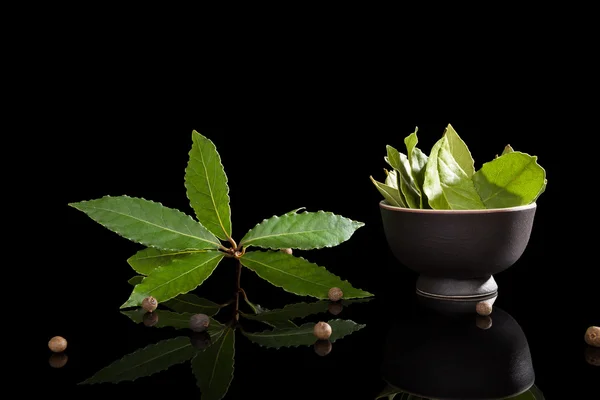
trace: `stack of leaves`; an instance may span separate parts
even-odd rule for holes
[[[474,161],[468,147],[451,125],[448,125],[441,139],[436,142],[428,156],[417,147],[417,129],[403,140],[408,154],[403,154],[391,146],[387,145],[387,154],[384,158],[392,170],[385,170],[386,178],[384,183],[378,182],[371,176],[371,180],[389,205],[405,208],[420,209],[457,210],[492,209],[522,206],[535,202],[545,189],[547,183],[545,170],[537,163],[537,157],[512,149],[508,144],[501,155],[483,165],[479,170],[475,172]]]
[[[298,209],[263,221],[247,232],[238,245],[232,237],[231,212],[227,177],[214,143],[194,130],[192,137],[193,143],[185,173],[185,185],[190,203],[197,216],[198,221],[180,211],[144,199],[125,196],[114,197],[108,196],[99,199],[69,204],[107,228],[128,239],[148,247],[127,260],[133,269],[145,278],[137,282],[129,298],[120,308],[139,306],[146,297],[152,296],[160,303],[197,288],[210,276],[222,259],[226,257],[238,259],[243,265],[274,285],[295,294],[325,299],[331,287],[341,288],[346,298],[358,298],[372,296],[368,292],[355,288],[347,281],[341,279],[324,268],[299,257],[279,251],[285,248],[305,250],[336,246],[347,240],[364,224],[329,212],[302,212]],[[263,248],[269,251],[245,251],[251,246]],[[221,241],[231,244],[227,248]]]

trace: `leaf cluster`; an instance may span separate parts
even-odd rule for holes
[[[193,130],[189,161],[185,171],[185,186],[188,199],[197,219],[180,211],[146,199],[126,196],[107,196],[97,199],[69,204],[109,230],[147,247],[128,259],[128,264],[144,278],[135,278],[133,291],[121,308],[139,306],[144,298],[152,296],[160,302],[166,302],[201,285],[213,272],[223,258],[235,258],[244,266],[272,284],[294,294],[325,299],[330,288],[337,287],[343,290],[345,298],[371,297],[371,293],[355,288],[351,284],[308,260],[279,251],[287,248],[305,250],[336,246],[346,241],[364,224],[329,212],[306,212],[301,208],[262,221],[244,235],[239,244],[233,239],[228,181],[214,142]],[[250,247],[261,248],[267,251],[247,251]]]
[[[533,203],[544,192],[547,182],[545,170],[538,164],[536,156],[513,150],[511,146],[507,145],[501,155],[489,162],[483,164],[479,170],[475,171],[474,160],[467,146],[449,123],[441,138],[435,143],[428,156],[418,148],[417,129],[404,139],[407,155],[388,145],[386,149],[388,154],[383,158],[392,169],[385,169],[386,178],[383,183],[375,180],[371,175],[370,179],[389,205],[405,208],[420,209],[456,210],[493,209],[521,206]]]

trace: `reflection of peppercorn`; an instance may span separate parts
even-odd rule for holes
[[[334,287],[332,287],[328,292],[328,298],[332,301],[339,301],[343,296],[343,292],[340,288]]]
[[[53,336],[48,343],[48,346],[51,351],[57,353],[63,352],[67,347],[67,343],[66,339],[60,336]]]
[[[211,342],[211,338],[209,333],[205,331],[203,332],[193,332],[190,336],[190,341],[193,347],[194,347],[199,350],[203,350],[210,346]]]
[[[158,314],[153,312],[148,312],[144,314],[143,319],[143,324],[148,327],[152,327],[153,326],[158,322],[159,318],[158,319]]]
[[[328,310],[332,315],[336,315],[340,314],[343,309],[343,305],[341,303],[337,302],[330,302],[328,306]]]
[[[585,341],[588,345],[596,347],[600,347],[600,327],[595,326],[591,326],[586,330],[585,337]]]
[[[477,316],[476,319],[476,325],[481,329],[486,330],[492,327],[492,318],[488,316]]]
[[[331,352],[332,348],[332,343],[328,340],[317,340],[314,344],[314,349],[316,354],[320,356],[325,356]]]
[[[61,368],[65,366],[68,360],[68,356],[64,353],[60,353],[56,354],[52,354],[49,359],[49,365],[53,368]]]
[[[190,329],[195,332],[204,332],[208,327],[210,323],[210,320],[208,316],[200,313],[201,314],[194,314],[190,319]]]
[[[322,321],[315,324],[313,331],[314,335],[319,339],[323,339],[324,340],[329,339],[332,333],[332,329],[330,325],[327,323]]]
[[[142,302],[142,306],[145,310],[149,312],[153,312],[157,308],[158,304],[158,302],[154,297],[150,296],[145,298]]]
[[[598,348],[591,347],[587,346],[585,350],[585,358],[587,362],[591,365],[596,366],[600,366],[600,349]]]

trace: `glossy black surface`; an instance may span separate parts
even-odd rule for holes
[[[423,149],[429,149],[449,121],[470,146],[477,163],[491,158],[510,140],[514,148],[538,154],[550,177],[547,191],[540,197],[528,248],[511,268],[494,276],[500,288],[495,305],[516,321],[528,342],[536,385],[548,399],[588,396],[596,391],[600,367],[588,364],[583,336],[587,326],[600,324],[597,302],[597,271],[588,256],[595,254],[593,242],[577,225],[590,214],[575,208],[565,212],[562,194],[569,185],[562,179],[563,148],[524,133],[537,125],[524,123],[515,136],[489,123],[501,114],[481,114],[475,121],[466,114],[442,114],[430,119],[425,112],[397,123],[397,118],[376,122],[369,118],[353,119],[352,109],[341,112],[339,125],[320,125],[315,117],[300,125],[262,120],[231,124],[182,111],[161,114],[158,105],[131,116],[126,100],[117,101],[106,114],[83,110],[80,119],[66,122],[65,135],[46,136],[38,159],[46,177],[35,190],[51,194],[42,208],[32,195],[31,216],[43,222],[44,236],[42,248],[26,252],[39,275],[40,292],[54,304],[42,314],[42,328],[35,331],[36,362],[42,366],[44,387],[55,396],[118,396],[202,398],[188,363],[178,364],[159,374],[119,384],[77,385],[111,363],[147,345],[190,333],[185,330],[138,325],[118,311],[132,289],[127,280],[135,275],[125,260],[141,248],[96,224],[80,212],[68,207],[67,202],[124,194],[155,200],[191,214],[182,179],[193,128],[215,141],[229,178],[234,236],[240,237],[262,219],[304,206],[312,212],[322,208],[366,223],[348,242],[331,249],[296,252],[375,295],[374,300],[345,307],[338,316],[326,313],[309,316],[297,323],[342,318],[365,324],[364,328],[334,343],[328,356],[318,356],[310,346],[277,350],[261,348],[236,331],[235,375],[226,398],[373,399],[386,388],[384,364],[390,356],[385,339],[417,313],[420,302],[415,293],[416,273],[400,264],[388,248],[383,230],[379,207],[380,196],[367,177],[385,167],[382,159],[385,144],[399,143],[418,123]],[[313,299],[294,296],[268,284],[245,269],[241,281],[251,301],[270,309]],[[235,266],[227,260],[195,293],[220,304],[231,298],[235,276]],[[62,368],[50,368],[47,341],[56,334],[68,339],[67,362]],[[380,132],[358,142],[348,139],[348,133]],[[225,310],[217,316],[226,322],[230,312]],[[481,355],[496,351],[480,346]],[[484,141],[479,133],[487,128],[489,133]]]

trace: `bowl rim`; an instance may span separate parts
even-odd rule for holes
[[[435,214],[480,214],[501,213],[522,211],[532,209],[537,207],[536,201],[527,205],[510,207],[503,208],[483,209],[461,210],[445,210],[423,209],[417,209],[392,206],[386,203],[385,200],[381,200],[379,204],[381,208],[393,211],[410,213]]]

